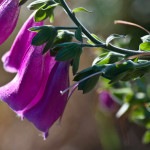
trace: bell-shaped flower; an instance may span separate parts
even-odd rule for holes
[[[16,37],[16,38],[10,50],[11,51],[9,51],[5,54],[4,55],[2,58],[3,63],[5,70],[7,70],[9,72],[17,72],[19,68],[23,58],[31,43],[32,39],[35,35],[37,33],[33,32],[30,32],[28,29],[35,26],[40,26],[44,24],[44,22],[43,21],[39,22],[34,22],[34,12],[27,20],[24,24]]]
[[[17,74],[13,80],[0,88],[0,99],[8,104],[16,113],[24,118],[24,117],[30,121],[41,131],[45,133],[46,138],[48,131],[51,126],[58,118],[62,116],[67,101],[68,95],[68,91],[63,95],[59,94],[61,90],[67,88],[69,85],[69,62],[57,62],[54,57],[51,57],[49,53],[43,55],[42,53],[44,45],[36,47],[34,46],[30,46],[23,59],[21,65]]]
[[[33,123],[40,131],[44,132],[44,137],[46,138],[48,134],[48,131],[49,129],[58,118],[61,118],[68,99],[68,92],[64,93],[66,94],[61,95],[60,91],[63,89],[64,89],[68,88],[69,84],[69,62],[56,62],[51,71],[49,75],[49,77],[46,84],[45,90],[44,91],[42,85],[41,88],[36,96],[26,107],[23,111],[19,112],[21,115]]]
[[[19,0],[0,0],[0,35],[1,33],[0,40],[0,45],[7,40],[7,39],[13,31],[17,23],[20,11]]]

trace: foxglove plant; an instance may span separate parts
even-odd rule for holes
[[[44,137],[46,138],[48,134],[48,131],[51,126],[57,119],[61,117],[65,107],[67,101],[68,93],[64,94],[63,97],[60,93],[60,90],[69,87],[69,76],[68,72],[69,68],[69,61],[65,63],[63,62],[58,62],[54,60],[54,57],[51,57],[49,53],[42,55],[42,50],[43,52],[44,45],[38,46],[31,46],[31,42],[36,33],[28,31],[28,29],[34,26],[40,26],[44,24],[43,20],[42,22],[35,22],[33,17],[35,13],[33,13],[25,23],[18,34],[13,44],[11,49],[3,56],[2,60],[4,64],[5,69],[10,72],[17,72],[16,76],[11,82],[0,88],[0,98],[8,104],[21,118],[25,118],[34,123],[37,128],[44,133]],[[41,101],[43,103],[41,108],[36,109]],[[32,116],[35,112],[36,116]],[[62,86],[57,86],[60,84]],[[55,92],[52,90],[55,89]],[[31,80],[31,82],[27,81]],[[43,117],[39,116],[43,115]]]
[[[0,34],[1,32],[2,36],[0,36],[0,45],[5,42],[10,35],[13,31],[16,26],[18,19],[20,11],[19,0],[1,0],[0,3]]]
[[[17,72],[15,78],[10,82],[0,88],[0,98],[4,101],[19,115],[23,118],[25,118],[32,122],[40,131],[44,132],[45,139],[48,135],[48,130],[56,120],[62,116],[66,104],[69,96],[68,89],[73,88],[72,93],[78,86],[78,90],[82,90],[84,94],[87,93],[93,89],[98,82],[100,76],[101,76],[109,80],[109,83],[115,83],[119,81],[129,81],[136,78],[139,78],[149,72],[150,64],[149,58],[150,53],[149,49],[150,35],[145,36],[141,38],[143,42],[139,47],[138,51],[121,48],[110,44],[113,39],[118,38],[125,38],[125,36],[116,34],[110,35],[104,43],[100,38],[93,34],[92,34],[80,23],[75,14],[81,11],[87,12],[89,11],[81,7],[71,10],[65,1],[65,0],[38,0],[31,3],[28,8],[32,10],[36,10],[34,16],[34,21],[33,19],[33,15],[28,19],[18,34],[14,43],[10,51],[5,54],[2,59],[5,69],[10,72]],[[19,0],[21,1],[13,0],[4,0],[0,2],[0,30],[3,35],[0,39],[0,45],[4,42],[12,32],[17,22],[19,14],[20,8],[19,4],[23,4],[28,0]],[[52,23],[54,16],[54,10],[57,5],[60,5],[65,11],[77,27],[57,27],[50,25],[43,25],[43,21],[48,17]],[[93,48],[98,47],[111,51],[100,54],[93,62],[92,66],[77,73],[82,52],[85,47],[89,47]],[[140,101],[135,101],[135,100],[139,99],[131,94],[127,96],[128,99],[124,99],[126,92],[121,95],[123,100],[119,103],[123,106],[119,111],[120,116]],[[111,108],[113,103],[111,97],[108,92],[104,91],[100,95],[101,100],[105,106]],[[70,64],[72,65],[73,75],[75,74],[74,81],[78,81],[74,85],[69,87],[69,77],[68,73]],[[142,111],[148,113],[149,109],[148,101],[141,101]],[[149,34],[149,31],[138,25],[131,23],[122,21],[118,21],[115,23],[120,23],[137,26],[144,30]],[[72,37],[75,36],[76,42],[72,42]],[[147,120],[149,123],[150,119],[144,116]],[[75,32],[71,32],[67,30],[75,30]]]
[[[68,93],[64,94],[63,97],[60,93],[60,90],[69,87],[69,62],[58,62],[54,60],[55,59],[48,54],[42,55],[43,45],[37,47],[33,46],[29,47],[29,48],[25,55],[18,72],[14,79],[9,83],[5,85],[0,88],[0,98],[4,101],[19,115],[23,118],[25,117],[30,121],[34,123],[37,128],[41,131],[45,133],[45,137],[47,136],[48,130],[51,126],[58,118],[62,116],[67,100]]]

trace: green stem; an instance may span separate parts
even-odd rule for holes
[[[107,50],[112,51],[123,54],[129,55],[132,56],[130,55],[135,55],[139,54],[148,53],[148,50],[147,52],[141,51],[130,50],[121,48],[115,46],[110,44],[107,47],[105,43],[103,43],[95,38],[96,37],[93,37],[89,31],[82,25],[76,17],[74,13],[72,11],[68,6],[66,2],[64,1],[66,0],[60,0],[61,5],[64,9],[71,19],[77,26],[82,28],[82,32],[94,43],[99,45],[99,44],[102,46],[99,46]]]
[[[92,44],[85,43],[80,44],[83,46],[81,47],[102,47],[102,44],[90,45]]]
[[[59,26],[55,26],[55,29],[58,30],[75,30],[79,28],[77,27],[65,27],[61,26],[63,27]]]

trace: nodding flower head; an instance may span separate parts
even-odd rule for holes
[[[13,31],[16,26],[18,19],[20,11],[19,0],[0,0],[0,34],[1,32],[0,41],[0,45],[7,40],[7,39]]]

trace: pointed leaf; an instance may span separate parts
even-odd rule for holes
[[[45,53],[51,48],[57,35],[57,32],[53,31],[55,32],[51,32],[49,39],[47,43],[44,48],[42,53],[44,54]]]
[[[83,94],[87,93],[93,89],[96,85],[99,80],[99,76],[101,75],[97,75],[95,76],[90,78],[82,82],[78,85],[78,90],[83,90]]]
[[[118,38],[123,38],[127,37],[123,35],[113,34],[109,36],[106,40],[106,46],[108,46],[108,45],[113,39]]]
[[[39,45],[43,44],[49,40],[49,38],[53,35],[50,33],[53,33],[49,30],[41,30],[41,32],[40,30],[32,40],[32,43],[30,44],[38,46]]]
[[[43,8],[43,10],[47,10],[55,7],[58,5],[59,5],[59,3],[55,3],[53,4],[46,6],[48,7]]]
[[[89,11],[86,9],[82,7],[78,7],[80,8],[76,8],[71,11],[74,13],[82,11],[91,13],[91,11]]]
[[[50,21],[52,24],[54,20],[54,13],[53,12],[49,15]]]
[[[150,51],[150,42],[147,42],[140,44],[140,50],[149,51]]]
[[[76,45],[73,44],[71,45],[66,46],[60,50],[57,54],[55,58],[55,60],[62,61],[68,60],[73,58],[75,56],[76,52],[76,47],[77,49]]]
[[[73,75],[75,75],[78,70],[79,66],[80,57],[82,53],[82,48],[79,48],[76,53],[74,58],[73,67]]]
[[[75,38],[82,43],[83,42],[82,31],[81,27],[79,27],[75,32]]]
[[[47,14],[46,11],[41,8],[42,9],[40,9],[36,12],[34,17],[35,21],[35,22],[39,22],[45,20],[47,18]]]
[[[38,26],[32,27],[28,29],[29,31],[38,32],[41,30],[53,28],[55,27],[49,25],[45,25],[43,26]]]

